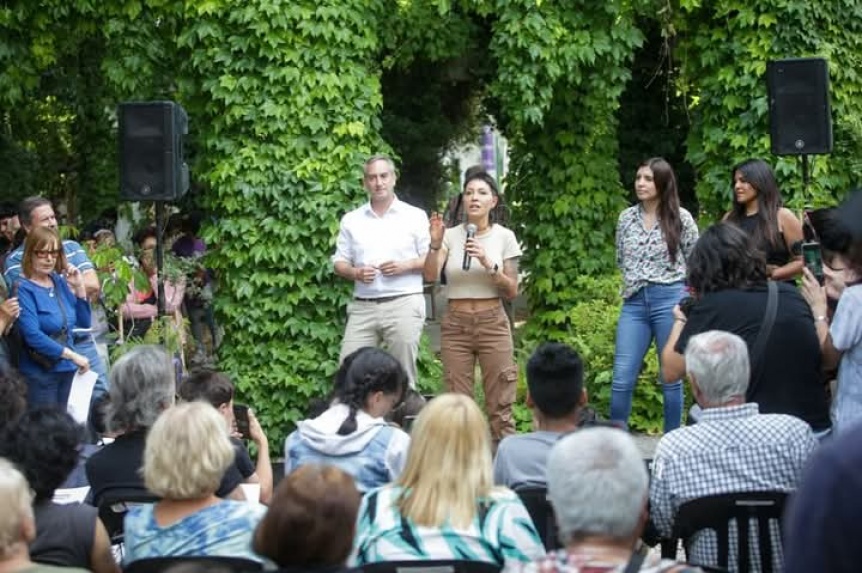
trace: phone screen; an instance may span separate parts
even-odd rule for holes
[[[248,405],[236,404],[233,407],[234,416],[236,425],[237,432],[240,433],[243,439],[251,439],[250,432],[250,428],[248,412]]]
[[[824,282],[823,267],[821,251],[819,243],[812,242],[802,244],[802,253],[805,267],[810,271],[821,284]]]

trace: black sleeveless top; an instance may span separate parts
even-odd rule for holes
[[[782,266],[791,261],[793,257],[786,245],[783,233],[779,231],[779,244],[774,245],[765,239],[754,245],[760,250],[765,253],[768,265]],[[758,223],[757,214],[753,214],[742,218],[743,219],[732,221],[750,237],[755,235]]]
[[[98,512],[97,508],[87,505],[79,504],[59,505],[49,501],[36,503],[33,507],[37,533],[36,539],[30,545],[31,560],[41,563],[69,567],[89,569],[94,539],[95,528]]]

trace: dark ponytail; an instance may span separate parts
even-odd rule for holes
[[[344,376],[339,378],[335,391],[336,398],[349,408],[349,414],[337,431],[338,435],[349,435],[357,430],[356,413],[367,406],[368,396],[381,390],[384,394],[397,394],[400,402],[408,382],[407,374],[401,364],[386,351],[376,348],[363,348],[347,357],[344,362],[351,361],[345,368]]]

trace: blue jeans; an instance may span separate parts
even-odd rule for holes
[[[660,355],[670,333],[674,321],[672,309],[684,297],[685,291],[683,281],[665,285],[650,283],[624,301],[617,328],[611,399],[611,420],[627,426],[631,411],[634,388],[650,343],[655,340],[659,361],[659,380],[662,385],[664,401],[664,431],[668,432],[680,426],[683,406],[683,393],[681,380],[665,382],[661,375]]]
[[[58,405],[65,409],[69,396],[75,371],[57,373],[42,371],[34,371],[23,374],[27,382],[28,398],[28,408],[32,410],[38,407]]]

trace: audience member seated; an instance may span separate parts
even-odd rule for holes
[[[36,529],[31,502],[31,493],[29,485],[23,475],[6,460],[0,458],[0,505],[3,509],[0,513],[0,571],[13,573],[86,573],[86,569],[54,566],[34,563],[30,557],[28,546],[36,537]]]
[[[222,373],[210,370],[201,370],[194,373],[180,385],[179,398],[188,402],[199,400],[207,402],[217,409],[226,421],[226,425],[234,434],[231,439],[236,452],[234,463],[228,469],[219,488],[219,494],[230,492],[226,497],[243,500],[241,487],[241,483],[260,484],[260,503],[268,504],[272,496],[273,479],[268,440],[253,412],[248,410],[250,437],[257,447],[258,453],[257,465],[253,463],[247,450],[236,431],[236,423],[234,415],[234,386],[228,376]]]
[[[862,545],[859,541],[859,521],[862,514],[862,481],[860,471],[862,467],[862,424],[858,423],[829,440],[816,451],[807,465],[798,490],[791,500],[785,514],[784,543],[785,573],[807,573],[818,572],[841,573],[857,573],[862,563]]]
[[[179,404],[163,412],[150,430],[146,440],[143,470],[144,481],[147,489],[162,499],[158,503],[134,506],[125,517],[125,564],[144,558],[192,556],[213,556],[236,557],[263,561],[251,548],[252,535],[265,510],[261,505],[218,498],[215,494],[223,475],[236,456],[224,420],[211,405],[201,402]]]
[[[411,388],[407,388],[405,392],[405,396],[402,402],[392,410],[386,418],[391,423],[409,433],[412,423],[426,404],[426,398],[415,389]]]
[[[43,408],[27,412],[13,425],[7,428],[0,438],[0,455],[18,466],[27,479],[34,493],[33,510],[36,526],[36,535],[30,546],[30,557],[37,562],[66,567],[79,567],[99,573],[116,573],[118,568],[112,556],[108,535],[94,508],[87,505],[76,504],[59,505],[52,501],[55,491],[77,463],[77,450],[82,432],[70,415],[60,410]]]
[[[685,361],[693,395],[704,412],[697,424],[675,430],[665,435],[658,444],[654,457],[650,490],[651,518],[661,536],[670,538],[675,516],[682,504],[702,497],[735,492],[789,492],[796,489],[804,466],[817,444],[809,426],[797,417],[780,414],[760,414],[757,403],[745,403],[750,373],[748,350],[742,338],[728,332],[711,331],[691,337],[686,348]],[[712,531],[696,534],[687,557],[692,563],[715,566],[718,560],[716,535]],[[780,548],[778,523],[770,526],[774,547]],[[730,540],[730,563],[736,560],[736,538]],[[781,551],[773,552],[776,571],[781,571]]]
[[[27,408],[27,391],[26,380],[13,368],[9,367],[7,368],[0,368],[0,431],[2,431],[7,427],[13,425],[23,415]]]
[[[109,398],[106,415],[108,430],[119,434],[113,442],[92,455],[86,463],[86,472],[94,505],[98,505],[104,494],[108,493],[112,496],[128,493],[139,494],[146,491],[140,471],[142,466],[146,434],[161,412],[173,405],[176,390],[174,367],[168,354],[160,347],[152,345],[142,345],[133,348],[119,359],[111,368]]]
[[[316,464],[306,464],[296,470],[280,482],[268,511],[259,525],[254,535],[253,547],[255,552],[277,564],[285,572],[309,572],[334,573],[345,569],[345,563],[351,551],[358,508],[361,497],[350,475],[336,467]]]
[[[564,549],[550,553],[523,568],[524,573],[599,573],[689,571],[693,569],[671,561],[662,561],[638,548],[640,536],[646,521],[648,490],[648,475],[639,451],[632,438],[622,430],[606,427],[589,427],[562,437],[552,449],[548,458],[548,495],[554,508]]]
[[[762,253],[752,248],[750,238],[736,226],[722,222],[709,228],[701,235],[688,261],[688,281],[695,302],[686,315],[678,306],[674,308],[675,320],[667,343],[662,352],[662,367],[665,380],[679,379],[686,371],[684,356],[687,343],[692,336],[711,330],[721,330],[739,335],[746,341],[751,360],[752,379],[748,388],[747,401],[758,403],[761,413],[777,413],[794,415],[806,421],[819,436],[827,434],[831,425],[828,408],[826,389],[820,378],[821,355],[813,318],[810,308],[794,286],[784,282],[777,282],[778,296],[777,313],[761,357],[755,355],[754,348],[765,314],[768,298],[766,261]]]
[[[353,477],[359,490],[364,492],[392,481],[401,474],[410,440],[406,433],[386,422],[385,417],[401,400],[408,383],[407,375],[400,363],[387,352],[377,348],[367,347],[357,350],[346,358],[343,365],[345,375],[336,377],[335,400],[327,410],[316,418],[299,422],[295,431],[289,435],[285,442],[284,474],[287,475],[296,468],[306,463],[322,463],[338,466]]]
[[[508,436],[500,442],[494,463],[494,483],[513,488],[532,486],[546,486],[547,454],[563,434],[573,431],[577,428],[580,408],[586,403],[586,391],[583,386],[584,370],[582,360],[575,350],[563,343],[544,343],[537,348],[527,363],[526,372],[528,390],[527,403],[533,413],[535,431],[521,435]]]
[[[395,483],[367,492],[360,507],[351,564],[359,566],[382,561],[453,559],[489,562],[500,566],[512,567],[542,555],[543,547],[535,528],[524,506],[516,494],[507,488],[494,486],[490,435],[485,418],[471,397],[459,394],[443,394],[428,403],[412,425],[412,439],[404,471]]]
[[[155,227],[148,227],[138,232],[134,238],[135,244],[139,250],[139,259],[140,267],[146,276],[148,281],[147,288],[138,290],[134,280],[129,283],[129,294],[121,308],[124,324],[124,330],[126,337],[143,338],[158,315],[158,283],[157,269],[154,257],[157,241]],[[185,278],[176,283],[164,279],[165,301],[165,314],[170,315],[174,314],[182,305],[185,289]]]

